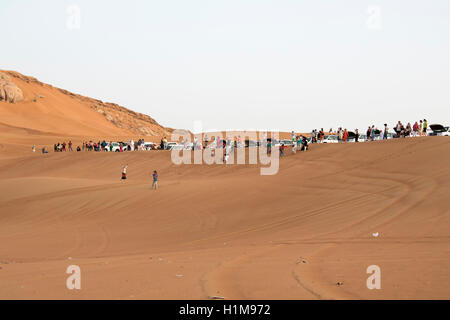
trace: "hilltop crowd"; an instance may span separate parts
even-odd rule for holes
[[[311,133],[311,143],[319,143],[323,142],[326,136],[336,136],[338,142],[347,142],[351,140],[358,143],[362,137],[364,141],[384,140],[391,138],[426,136],[428,128],[428,123],[426,119],[415,121],[413,125],[409,122],[405,125],[399,120],[393,127],[394,134],[389,132],[389,128],[387,124],[384,124],[382,128],[380,129],[374,125],[368,126],[365,135],[361,135],[357,127],[354,131],[350,131],[345,128],[340,127],[334,132],[332,128],[326,133],[322,127],[320,130],[314,129]]]

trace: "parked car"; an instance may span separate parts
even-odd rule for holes
[[[109,151],[116,152],[120,152],[120,148],[121,144],[120,142],[112,142],[112,144],[110,144],[107,146],[106,150]],[[122,150],[125,151],[127,150],[127,146],[123,144],[122,145]],[[111,145],[112,145],[112,149],[111,150]]]
[[[367,140],[367,135],[365,134],[360,134],[359,137],[358,141],[361,142],[366,142]]]
[[[256,141],[250,140],[245,140],[245,147],[255,147],[259,145],[260,144]]]
[[[175,146],[179,144],[176,142],[167,142],[166,149],[167,150],[171,150],[173,146]]]
[[[148,142],[144,143],[144,147],[143,145],[144,150],[156,150],[157,148],[157,144],[152,142]]]
[[[283,139],[279,141],[280,146],[282,144],[286,146],[292,146],[293,144],[292,140],[287,139]]]
[[[433,136],[450,136],[449,127],[444,127],[443,125],[437,124],[433,124],[429,126],[431,130],[428,135]]]
[[[126,142],[120,141],[116,142],[119,144],[119,147],[121,143],[122,144],[123,150],[123,151],[127,151],[131,150],[131,146]]]
[[[279,146],[280,146],[280,141],[276,140],[277,139],[267,138],[267,142],[270,142],[272,146],[272,147]]]
[[[175,145],[171,145],[169,150],[183,150],[185,149],[184,146],[185,145],[177,144]],[[187,147],[186,149],[188,149]]]
[[[336,135],[325,135],[323,140],[322,143],[338,143],[338,136]]]

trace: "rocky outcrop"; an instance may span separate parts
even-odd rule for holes
[[[14,83],[11,80],[9,76],[4,73],[0,72],[0,101],[4,101],[12,103],[15,103],[23,100],[23,93],[21,89]]]
[[[109,121],[117,127],[130,131],[136,134],[145,135],[157,135],[155,136],[169,135],[173,130],[173,129],[161,126],[152,118],[150,116],[133,111],[113,103],[107,103],[89,98],[89,106],[96,111],[104,116]]]

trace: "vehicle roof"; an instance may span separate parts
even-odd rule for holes
[[[444,131],[445,129],[443,125],[439,124],[431,124],[430,127],[431,130],[436,131]]]

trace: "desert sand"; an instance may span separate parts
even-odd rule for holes
[[[281,160],[279,174],[261,177],[257,165],[173,165],[170,160],[170,152],[158,151],[119,153],[74,152],[41,154],[31,152],[30,145],[40,136],[10,129],[1,135],[0,158],[0,298],[5,299],[207,299],[213,295],[233,299],[445,299],[450,298],[449,193],[450,164],[445,159],[450,156],[450,140],[445,137],[429,137],[343,145],[314,145],[309,152],[289,155]],[[82,273],[82,290],[66,289],[66,268],[72,264],[80,266]],[[382,290],[368,290],[366,268],[371,265],[379,265],[382,273]],[[161,188],[151,191],[151,171],[158,169]],[[124,163],[129,163],[128,181],[120,181],[120,171]]]
[[[214,296],[230,299],[450,299],[450,161],[450,139],[446,137],[427,137],[332,145],[313,145],[308,152],[289,153],[281,160],[278,175],[260,176],[259,165],[174,165],[168,151],[143,151],[118,153],[84,152],[53,153],[52,143],[73,140],[75,146],[87,137],[130,136],[132,132],[113,126],[99,114],[78,103],[77,117],[85,118],[88,111],[99,117],[96,121],[55,123],[55,109],[48,118],[35,110],[29,115],[25,105],[0,102],[1,119],[0,130],[0,299],[209,299]],[[378,265],[381,269],[381,290],[369,290],[366,286],[367,266]],[[81,290],[68,290],[66,268],[77,264],[81,269]],[[156,169],[160,173],[159,190],[151,190],[151,172]],[[31,153],[31,145],[50,147],[50,154]],[[74,109],[59,106],[63,119],[75,117]],[[123,164],[128,164],[128,180],[120,181]]]

